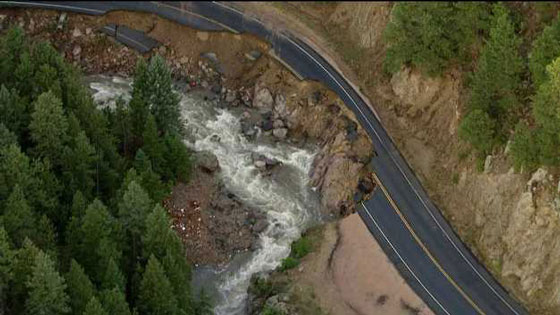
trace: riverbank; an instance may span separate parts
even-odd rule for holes
[[[311,250],[296,267],[287,270],[279,269],[261,280],[255,279],[250,289],[253,309],[251,314],[257,314],[268,307],[278,309],[289,314],[326,314],[349,315],[372,314],[433,314],[429,308],[414,292],[403,279],[376,242],[372,241],[371,234],[357,214],[352,214],[336,222],[331,222],[308,231],[304,236],[309,242]]]

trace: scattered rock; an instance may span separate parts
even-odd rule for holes
[[[220,93],[222,89],[221,85],[217,84],[213,84],[215,85],[212,85],[211,91],[216,94],[219,94]]]
[[[205,171],[209,173],[213,173],[219,169],[219,162],[217,158],[212,152],[206,151],[203,151],[195,153],[195,157],[197,165],[203,169]]]
[[[266,229],[268,225],[268,221],[264,218],[259,220],[252,226],[252,231],[255,233],[260,233],[264,231]]]
[[[77,38],[77,37],[81,37],[82,35],[82,33],[79,28],[74,28],[73,32],[72,33],[72,37]]]
[[[189,63],[189,58],[186,56],[184,56],[180,58],[179,62],[184,65]]]
[[[209,37],[209,36],[208,32],[197,32],[196,35],[199,40],[203,41],[207,41]]]
[[[82,49],[79,45],[78,45],[74,46],[74,47],[72,51],[72,53],[74,57],[78,57],[81,53]]]
[[[66,23],[67,15],[67,13],[63,12],[60,16],[58,20],[57,26],[57,30],[62,30]]]
[[[256,129],[252,124],[247,124],[249,123],[242,122],[241,126],[242,130],[242,132],[246,137],[251,138],[257,134],[257,130]]]
[[[263,132],[264,131],[269,131],[273,129],[273,122],[270,120],[265,120],[262,125]]]
[[[266,169],[266,162],[263,160],[258,160],[254,161],[255,168],[256,166],[257,168],[262,170]]]
[[[288,129],[286,128],[278,128],[273,130],[273,134],[276,138],[281,139],[285,139],[287,135],[288,131]]]
[[[277,94],[275,100],[274,108],[274,112],[280,117],[283,118],[287,117],[289,113],[288,112],[287,107],[286,100],[285,96],[281,94]]]
[[[218,60],[217,55],[213,52],[204,52],[206,53],[202,53],[201,56],[203,58],[205,58],[213,62],[218,62]]]
[[[261,52],[257,50],[254,50],[250,52],[245,54],[245,56],[248,60],[253,61],[255,61],[260,58],[262,54]]]
[[[158,48],[158,53],[161,55],[165,55],[167,51],[167,50],[166,46],[162,45]]]
[[[87,27],[85,31],[86,35],[90,35],[92,32],[92,28],[88,27]]]
[[[548,173],[546,169],[542,168],[540,168],[532,174],[531,178],[527,183],[528,188],[530,189],[534,184],[541,183],[546,180],[546,177]]]
[[[484,173],[487,174],[491,171],[492,163],[492,155],[488,155],[485,160],[484,167]]]
[[[228,90],[226,94],[225,101],[229,103],[232,103],[236,98],[236,92],[232,90]]]
[[[284,122],[282,120],[278,119],[273,121],[273,127],[276,129],[285,127],[284,126]]]
[[[272,109],[274,101],[272,95],[269,90],[265,87],[263,87],[259,84],[258,84],[256,85],[255,86],[255,90],[253,102],[253,106],[260,109]]]

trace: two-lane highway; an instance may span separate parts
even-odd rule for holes
[[[355,114],[361,125],[371,138],[376,154],[371,163],[379,187],[369,200],[358,205],[359,214],[392,261],[413,288],[437,314],[526,314],[525,310],[510,296],[478,261],[460,240],[427,195],[417,178],[400,154],[380,122],[367,104],[338,71],[317,52],[294,34],[274,32],[258,19],[248,17],[240,10],[219,2],[28,2],[3,1],[0,5],[43,8],[72,11],[89,14],[103,14],[111,10],[130,10],[151,12],[185,25],[210,31],[227,31],[253,34],[266,40],[273,46],[274,53],[304,78],[320,81],[334,91]]]

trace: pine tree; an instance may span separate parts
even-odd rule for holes
[[[69,299],[65,292],[66,286],[64,278],[59,275],[51,258],[40,250],[36,255],[32,270],[31,279],[26,283],[29,291],[29,296],[25,303],[26,314],[49,315],[69,314],[70,309],[68,305]]]
[[[35,234],[36,222],[35,216],[24,195],[23,192],[18,184],[16,184],[7,201],[3,216],[3,223],[9,236],[17,248],[21,247],[25,238],[33,238]]]
[[[533,46],[529,57],[529,68],[531,72],[534,86],[536,89],[547,80],[546,66],[551,63],[554,59],[560,55],[560,19],[556,18],[551,25],[545,27],[541,34],[533,41],[532,46]]]
[[[68,192],[73,192],[79,190],[85,193],[89,198],[96,183],[95,180],[96,153],[84,131],[82,131],[73,139],[72,139],[70,147],[66,147],[64,159],[64,168],[63,172]]]
[[[12,73],[14,73],[20,62],[20,57],[26,47],[23,28],[18,27],[12,27],[7,32],[0,40],[0,55],[4,56],[0,59],[0,84],[8,84],[12,87],[14,85]]]
[[[67,291],[69,295],[70,301],[70,306],[73,314],[80,314],[84,312],[89,301],[94,297],[95,293],[95,289],[89,278],[85,273],[84,269],[73,259],[72,259],[69,272],[66,276],[66,280],[68,287]]]
[[[199,295],[198,301],[195,303],[194,312],[195,315],[210,315],[214,314],[213,311],[212,302],[210,296],[202,289]]]
[[[183,245],[176,233],[170,228],[171,224],[169,216],[160,205],[156,205],[154,209],[147,219],[146,224],[147,230],[143,239],[144,255],[146,258],[152,255],[162,263],[167,277],[170,281],[178,303],[179,307],[187,313],[191,307],[190,288],[191,274],[190,267],[187,263]]]
[[[519,52],[521,40],[516,34],[514,26],[509,16],[508,9],[501,3],[493,5],[492,25],[490,32],[490,37],[482,50],[477,69],[472,78],[472,91],[469,103],[469,114],[462,120],[460,128],[463,139],[468,141],[482,154],[488,154],[494,145],[505,140],[507,130],[511,127],[509,121],[510,114],[519,104],[517,95],[520,84],[523,64]]]
[[[136,96],[149,106],[151,112],[154,116],[159,130],[165,133],[178,133],[181,129],[180,120],[179,97],[173,88],[171,74],[164,60],[161,56],[157,55],[150,60],[150,64],[146,67],[141,60],[138,65],[133,86],[133,100]]]
[[[34,175],[31,168],[29,159],[16,143],[11,145],[0,149],[0,205],[3,205],[3,201],[7,200],[13,189],[17,184],[24,191],[32,185]]]
[[[2,123],[20,139],[24,140],[27,135],[25,130],[29,124],[29,120],[30,120],[26,102],[19,96],[17,90],[13,89],[9,90],[2,84],[0,87],[0,113],[3,113],[0,117],[0,123]]]
[[[556,165],[560,164],[560,139],[558,135],[560,134],[560,58],[556,58],[547,68],[547,79],[539,88],[534,98],[533,105],[533,115],[538,127],[535,131],[535,136],[534,140],[538,148],[538,156],[541,164],[550,165]],[[530,160],[528,161],[530,166]]]
[[[162,171],[165,166],[165,161],[163,156],[165,148],[162,142],[159,137],[155,120],[154,116],[150,114],[147,118],[145,129],[143,133],[143,145],[142,150],[147,154],[151,161],[153,166],[156,173],[162,173]]]
[[[95,296],[92,296],[90,300],[87,304],[83,313],[85,315],[108,315],[108,314],[104,309],[101,304],[97,299]]]
[[[57,237],[55,229],[50,219],[46,215],[42,215],[37,222],[37,225],[35,229],[35,233],[34,237],[30,237],[38,247],[48,254],[55,258],[57,251],[56,243],[57,245]]]
[[[12,132],[2,123],[0,123],[0,150],[5,147],[12,145],[17,145],[17,140],[18,142],[16,135]]]
[[[16,251],[12,270],[13,270],[13,283],[8,293],[9,309],[15,314],[19,314],[23,312],[24,306],[23,304],[27,298],[28,294],[27,285],[32,273],[32,269],[36,258],[40,250],[28,239],[25,239],[22,248]]]
[[[122,291],[125,289],[125,279],[119,267],[113,258],[110,258],[107,264],[103,279],[101,283],[101,289],[111,289],[116,288]]]
[[[35,153],[39,156],[48,158],[55,165],[59,165],[66,141],[68,124],[63,110],[61,101],[51,93],[47,92],[40,95],[34,103],[34,111],[32,114],[32,120],[29,127],[31,132],[31,137],[35,144]]]
[[[166,168],[168,175],[171,179],[176,179],[180,180],[184,182],[188,181],[189,176],[191,171],[191,161],[189,153],[187,148],[183,142],[178,136],[174,135],[166,135],[165,137],[166,153],[165,151],[166,164]]]
[[[11,247],[10,240],[7,233],[4,228],[0,225],[0,314],[8,314],[7,303],[8,305],[8,293],[9,285],[12,280],[14,276],[13,268],[15,252]]]
[[[144,230],[146,218],[153,206],[153,202],[145,191],[139,184],[134,181],[132,181],[128,186],[122,200],[119,204],[119,217],[125,229],[130,232],[133,238],[140,238]]]
[[[508,9],[502,4],[495,4],[493,9],[492,26],[490,30],[490,38],[482,50],[477,69],[472,78],[472,92],[469,104],[470,109],[480,109],[486,112],[494,119],[499,119],[502,121],[507,111],[518,104],[516,93],[519,87],[521,79],[520,75],[522,71],[523,64],[519,52],[521,40],[516,34],[514,26],[509,16]]]
[[[126,302],[124,294],[118,288],[114,288],[109,290],[107,289],[101,292],[100,296],[104,309],[107,310],[108,315],[131,315],[130,310],[127,302]]]
[[[96,283],[102,282],[106,269],[107,264],[111,258],[116,261],[120,261],[121,255],[118,239],[116,233],[117,226],[115,221],[101,201],[96,199],[87,209],[82,222],[81,230],[82,238],[80,246],[80,252],[78,261],[89,274],[93,281]]]
[[[176,314],[177,310],[177,303],[170,283],[165,273],[163,268],[157,259],[152,255],[149,259],[142,280],[140,287],[140,292],[138,298],[138,308],[141,314],[156,314],[160,315],[171,314]]]
[[[148,191],[151,199],[156,202],[161,202],[168,192],[168,189],[165,184],[163,184],[160,178],[160,175],[153,171],[152,164],[149,158],[142,149],[139,149],[135,157],[134,164],[135,169],[139,170],[139,175],[141,182],[141,186],[144,188],[150,188]]]
[[[496,123],[490,116],[480,109],[476,109],[472,111],[463,119],[459,128],[459,136],[463,139],[470,142],[475,149],[483,155],[489,154],[495,142],[495,133]]]

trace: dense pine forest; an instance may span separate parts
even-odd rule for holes
[[[0,248],[0,314],[209,314],[211,309],[207,298],[196,299],[190,288],[191,272],[182,243],[170,226],[170,217],[160,204],[176,181],[188,181],[190,169],[189,152],[181,140],[182,132],[179,109],[179,96],[174,91],[170,73],[162,57],[154,56],[147,64],[142,58],[138,61],[131,102],[118,101],[115,108],[97,109],[78,71],[67,63],[49,43],[28,41],[20,28],[10,28],[0,40]]]

